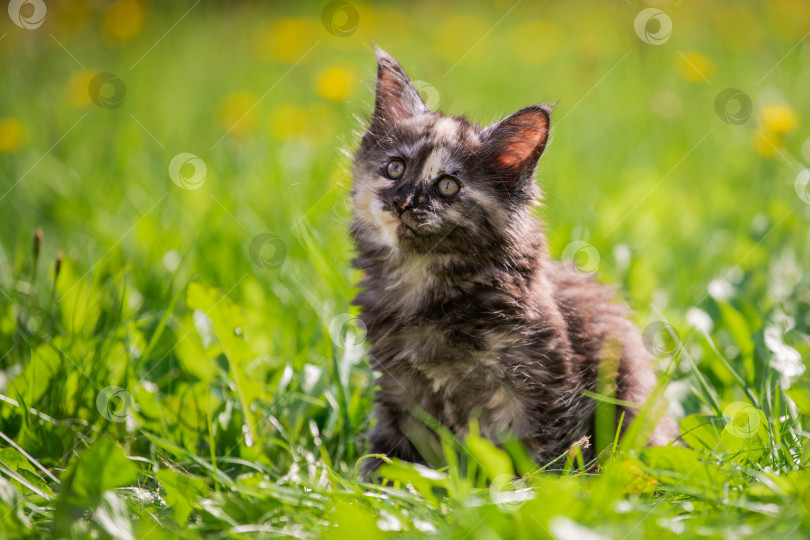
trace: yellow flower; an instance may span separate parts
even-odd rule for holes
[[[768,104],[761,109],[758,114],[762,129],[767,132],[777,134],[785,134],[794,131],[798,124],[798,118],[796,113],[790,106],[783,104]]]
[[[220,108],[220,116],[222,125],[225,130],[237,135],[241,135],[255,131],[257,124],[257,119],[254,107],[259,100],[253,93],[246,91],[239,91],[230,94],[224,99]]]
[[[352,72],[347,69],[339,67],[330,67],[323,70],[317,75],[316,86],[318,94],[324,98],[333,101],[343,101],[351,94],[355,87],[356,79]]]
[[[294,104],[284,104],[277,108],[271,115],[271,132],[274,137],[281,140],[290,140],[299,138],[306,133],[308,120],[305,110]]]
[[[144,18],[144,9],[140,2],[136,0],[120,0],[107,9],[103,19],[102,32],[106,42],[111,43],[119,43],[127,41],[134,37],[142,29]]]
[[[69,105],[76,108],[90,107],[93,103],[89,93],[89,88],[91,80],[99,73],[94,70],[83,69],[72,74],[68,80],[66,92]]]
[[[752,141],[755,151],[763,157],[772,158],[776,156],[782,144],[781,137],[773,132],[764,131],[760,129],[755,131],[752,136]]]
[[[315,20],[295,18],[286,18],[274,24],[262,26],[254,39],[254,51],[259,60],[286,62],[292,63],[296,62],[314,46],[318,40],[318,31],[324,29]]]
[[[762,107],[757,114],[759,126],[753,137],[753,144],[756,151],[764,157],[775,157],[784,145],[785,136],[796,129],[798,125],[797,112],[787,104],[772,103]]]
[[[414,13],[418,9],[414,4],[408,5],[407,13],[400,11],[403,6],[392,7],[372,6],[355,4],[359,17],[357,32],[352,35],[353,40],[345,39],[341,41],[380,40],[380,44],[385,50],[389,47],[394,48],[392,42],[398,36],[412,36],[412,21],[419,18]],[[385,40],[381,40],[381,36],[385,36]],[[391,29],[396,29],[396,32],[391,32]]]
[[[808,24],[810,24],[810,10],[807,9],[807,4],[806,0],[773,0],[769,2],[763,3],[763,7],[767,7],[770,17],[772,31],[786,40],[797,40],[802,38],[807,31]],[[762,15],[759,16],[761,21]]]
[[[27,128],[21,121],[15,118],[4,118],[0,120],[0,152],[11,153],[18,151],[22,146],[27,138]]]
[[[693,82],[709,82],[714,73],[714,64],[710,58],[698,52],[692,51],[687,51],[686,53],[680,54],[677,59],[677,70],[682,77]]]

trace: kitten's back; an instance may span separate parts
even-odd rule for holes
[[[551,263],[545,267],[545,273],[553,287],[553,296],[566,321],[568,338],[577,356],[578,366],[584,381],[588,381],[589,390],[596,391],[595,384],[599,376],[600,362],[603,366],[603,373],[608,387],[613,387],[610,362],[615,361],[615,396],[618,400],[643,405],[656,384],[657,378],[653,367],[654,357],[645,347],[639,330],[629,319],[632,310],[619,300],[614,288],[595,281],[591,275],[580,273],[569,263]],[[650,444],[665,444],[677,436],[677,428],[671,419],[663,418],[651,435]],[[626,415],[622,428],[626,429],[636,411],[618,407],[616,420],[624,411]],[[663,400],[657,407],[665,407]]]

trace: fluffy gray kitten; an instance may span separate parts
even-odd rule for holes
[[[381,373],[375,398],[374,425],[369,434],[371,451],[413,462],[428,462],[436,440],[417,418],[422,410],[463,438],[473,417],[478,419],[481,434],[497,443],[510,436],[518,439],[541,466],[567,452],[575,444],[594,434],[596,401],[582,394],[584,390],[596,391],[601,359],[613,358],[615,398],[641,405],[657,382],[649,355],[622,305],[614,301],[613,290],[548,259],[543,231],[532,211],[540,195],[533,173],[547,142],[551,106],[531,105],[488,127],[480,127],[463,118],[429,111],[398,62],[377,48],[378,73],[373,117],[354,158],[354,219],[350,228],[357,248],[356,265],[364,274],[355,300],[367,329],[371,367]],[[660,424],[651,435],[651,444],[663,444],[674,435]],[[616,416],[624,412],[623,429],[632,421],[635,409],[619,407]],[[366,472],[372,472],[380,461],[366,460]],[[583,445],[586,458],[593,458],[592,446]]]

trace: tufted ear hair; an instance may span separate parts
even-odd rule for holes
[[[485,166],[491,169],[501,180],[505,188],[510,189],[517,187],[521,183],[531,179],[537,163],[547,144],[552,106],[544,105],[533,105],[519,110],[510,116],[484,130],[482,140],[484,147],[483,157]]]
[[[398,62],[386,52],[378,47],[374,47],[378,65],[378,71],[376,87],[375,105],[372,122],[378,122],[389,123],[403,120],[415,115],[427,112],[427,108],[405,72]]]

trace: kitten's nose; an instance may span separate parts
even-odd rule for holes
[[[410,203],[407,199],[403,201],[403,198],[398,195],[394,197],[393,202],[398,212],[398,214],[402,215],[410,205]]]

